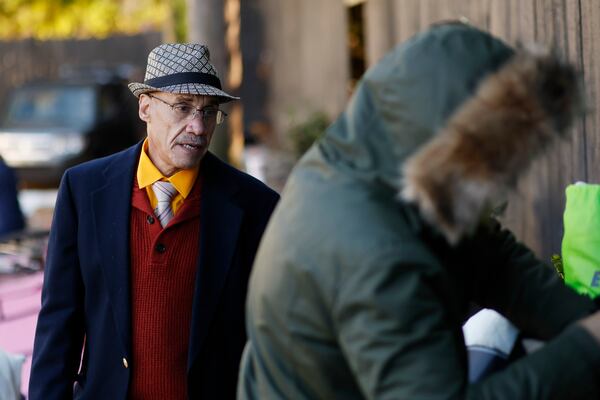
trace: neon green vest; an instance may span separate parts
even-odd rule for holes
[[[600,294],[600,185],[594,184],[576,184],[567,186],[566,193],[566,204],[564,216],[564,235],[562,243],[562,253],[565,282],[579,293],[594,297]]]

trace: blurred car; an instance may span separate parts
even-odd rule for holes
[[[65,169],[81,162],[113,153],[138,142],[144,136],[144,129],[137,113],[137,101],[131,94],[123,80],[116,78],[99,80],[89,79],[73,79],[48,82],[33,82],[14,89],[8,98],[0,118],[0,154],[8,165],[15,168],[22,187],[52,187],[57,185]]]

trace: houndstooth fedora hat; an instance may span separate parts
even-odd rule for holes
[[[214,67],[209,61],[209,51],[206,46],[198,44],[162,44],[152,50],[149,54],[145,76],[143,83],[135,82],[129,83],[128,87],[136,97],[148,92],[159,91],[182,94],[189,94],[211,96],[218,96],[221,103],[239,99],[221,90],[221,83]]]

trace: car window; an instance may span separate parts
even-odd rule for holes
[[[8,106],[3,125],[8,128],[64,127],[79,131],[84,130],[94,122],[95,108],[95,89],[90,86],[67,86],[63,87],[33,87],[23,88],[15,92]]]

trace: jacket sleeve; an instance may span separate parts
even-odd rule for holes
[[[47,400],[73,398],[73,386],[79,367],[84,336],[84,323],[83,312],[84,302],[82,278],[80,272],[77,245],[77,234],[78,226],[76,210],[71,191],[69,176],[66,172],[61,182],[58,193],[48,246],[48,251],[45,268],[41,310],[38,317],[35,338],[29,392],[30,400],[42,399]]]
[[[481,233],[471,247],[472,262],[470,266],[472,279],[470,288],[473,299],[483,307],[495,309],[504,315],[523,331],[526,335],[546,340],[552,338],[572,322],[592,313],[596,310],[596,305],[589,298],[580,295],[565,285],[552,268],[541,261],[525,246],[519,243],[509,231],[502,229],[498,223],[493,222],[485,231]]]
[[[341,348],[366,399],[504,399],[597,398],[599,394],[600,348],[588,334],[577,326],[571,327],[533,355],[526,357],[475,385],[469,385],[467,381],[467,363],[460,322],[455,320],[444,301],[449,293],[440,293],[436,273],[441,267],[434,268],[435,258],[426,256],[423,249],[407,249],[405,255],[392,250],[345,274],[345,279],[341,281],[333,309],[333,319]],[[412,258],[410,254],[421,254]]]

